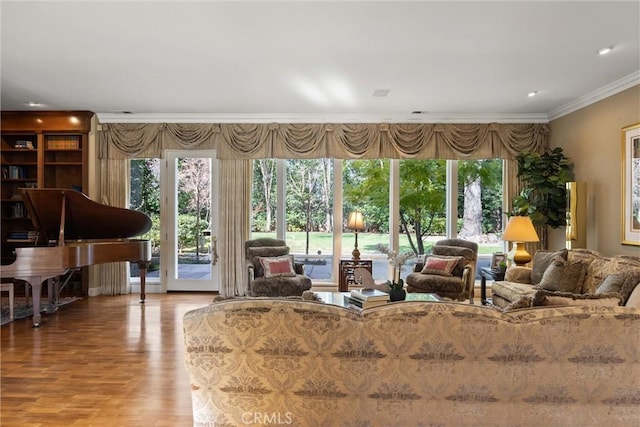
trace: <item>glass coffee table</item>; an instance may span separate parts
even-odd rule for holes
[[[323,303],[349,308],[350,304],[345,301],[345,296],[350,295],[350,292],[313,292]],[[441,297],[436,294],[430,293],[407,293],[405,301],[418,301],[433,302],[444,301]]]

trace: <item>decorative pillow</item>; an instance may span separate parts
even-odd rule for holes
[[[582,262],[568,263],[563,257],[555,257],[543,275],[538,287],[543,290],[576,293],[581,289],[586,268]]]
[[[294,263],[294,259],[293,255],[288,255],[284,256],[271,258],[267,257],[260,258],[260,262],[264,270],[264,278],[283,277],[291,277],[295,276]]]
[[[620,292],[623,298],[622,305],[626,305],[627,302],[631,294],[638,285],[640,285],[640,273],[634,273],[630,274],[627,274],[621,287]]]
[[[247,248],[247,256],[251,261],[254,267],[255,271],[255,277],[260,277],[264,276],[264,271],[260,259],[262,257],[276,257],[290,254],[289,253],[289,247],[285,246],[258,246]]]
[[[556,251],[547,251],[539,250],[534,254],[531,272],[531,281],[530,283],[535,285],[539,284],[545,272],[555,257],[560,257],[566,260],[568,255],[568,250],[566,249]]]
[[[586,294],[575,294],[563,292],[552,292],[544,290],[538,290],[533,297],[533,306],[586,306],[609,307],[621,305],[622,298],[620,294],[616,293]]]
[[[455,256],[439,256],[429,255],[425,257],[425,263],[424,267],[421,272],[425,274],[431,274],[445,276],[449,277],[452,276],[452,272],[459,262],[463,261],[463,257]]]
[[[621,289],[626,277],[624,274],[609,274],[605,279],[595,290],[594,294],[608,293],[615,292],[620,294]]]
[[[636,286],[627,300],[624,304],[627,307],[632,307],[639,308],[640,310],[640,283],[636,285]]]

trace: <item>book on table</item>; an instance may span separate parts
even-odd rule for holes
[[[385,301],[389,300],[389,293],[385,292],[375,289],[368,289],[362,288],[364,289],[355,289],[351,290],[350,294],[351,298],[357,299],[361,301]]]
[[[345,303],[360,309],[370,308],[387,304],[387,300],[364,301],[345,295],[344,297]]]

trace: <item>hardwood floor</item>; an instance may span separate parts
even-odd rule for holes
[[[182,316],[186,311],[207,305],[214,298],[212,293],[170,293],[166,294],[147,294],[146,304],[139,304],[139,295],[103,296],[85,298],[62,307],[55,314],[43,315],[43,325],[37,329],[32,328],[31,318],[15,321],[1,328],[1,369],[0,423],[3,427],[16,426],[192,426],[191,403],[188,376],[184,366]]]

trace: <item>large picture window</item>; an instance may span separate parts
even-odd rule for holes
[[[371,259],[373,263],[373,276],[376,281],[388,280],[391,272],[387,255],[389,251],[409,256],[401,271],[402,278],[411,272],[415,263],[422,260],[436,241],[448,237],[459,237],[478,242],[480,247],[479,265],[489,264],[493,253],[504,249],[500,237],[502,210],[502,160],[455,161],[451,160],[405,160],[383,159],[339,160],[322,159],[285,161],[267,159],[254,161],[252,238],[267,236],[285,238],[298,262],[304,262],[306,273],[316,282],[337,282],[335,267],[340,259],[349,259],[355,243],[355,233],[345,226],[350,211],[360,211],[364,215],[366,228],[358,233],[358,246],[362,259]],[[336,224],[336,212],[340,213],[342,224]],[[279,225],[277,219],[281,214],[284,219]],[[333,252],[337,241],[340,250]],[[278,193],[285,195],[279,203]],[[279,173],[278,164],[282,165],[283,172]],[[393,203],[389,200],[397,200],[397,210]],[[341,167],[334,167],[336,161]],[[454,176],[448,170],[456,171]]]

